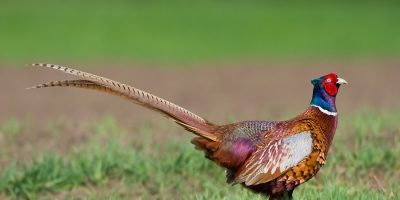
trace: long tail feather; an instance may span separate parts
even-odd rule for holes
[[[81,71],[58,65],[48,64],[32,64],[32,66],[46,67],[58,70],[70,74],[81,77],[83,79],[74,80],[55,81],[41,84],[27,89],[35,88],[54,87],[74,87],[92,89],[110,93],[114,95],[126,97],[134,102],[166,115],[182,126],[186,129],[200,136],[216,142],[220,139],[216,134],[214,130],[216,126],[210,123],[206,120],[185,109],[166,100],[151,94],[128,85],[117,82],[106,78]]]

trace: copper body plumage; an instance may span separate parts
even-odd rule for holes
[[[240,184],[253,191],[267,196],[272,199],[292,198],[293,190],[299,185],[312,178],[326,162],[328,151],[333,139],[338,122],[335,100],[340,85],[348,83],[334,74],[329,74],[313,80],[314,89],[311,104],[300,114],[292,119],[285,121],[247,121],[224,125],[216,125],[181,107],[161,98],[128,85],[124,84],[102,77],[63,66],[50,64],[31,64],[34,66],[51,68],[80,77],[74,80],[54,81],[38,85],[31,88],[56,87],[74,87],[92,89],[124,97],[136,103],[156,111],[172,119],[178,124],[196,135],[192,140],[195,147],[205,153],[205,157],[226,169],[227,182],[231,184]]]

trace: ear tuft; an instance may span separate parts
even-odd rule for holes
[[[318,79],[315,79],[311,80],[311,82],[314,86],[318,83]]]

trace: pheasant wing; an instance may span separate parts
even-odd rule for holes
[[[255,185],[271,181],[281,175],[290,168],[296,165],[307,157],[312,151],[312,142],[313,144],[312,136],[310,131],[304,131],[276,140],[272,140],[266,145],[261,146],[251,155],[237,175],[235,182],[238,183],[243,183],[246,185]]]

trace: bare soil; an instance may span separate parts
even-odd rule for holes
[[[400,109],[400,81],[398,77],[400,72],[400,62],[358,62],[352,61],[323,64],[330,67],[312,67],[322,65],[318,63],[298,63],[242,64],[232,65],[182,68],[140,67],[128,68],[119,66],[109,67],[104,66],[89,68],[76,68],[123,82],[152,93],[184,107],[215,123],[220,124],[236,121],[260,119],[271,120],[282,120],[302,111],[308,105],[312,92],[311,79],[332,72],[336,73],[348,81],[349,85],[342,87],[337,99],[337,104],[340,114],[344,116],[365,108],[384,111]],[[21,133],[15,138],[0,129],[0,145],[3,149],[0,158],[0,168],[7,166],[11,161],[24,162],[31,159],[34,154],[51,151],[66,154],[75,148],[87,144],[94,130],[93,126],[107,115],[112,115],[121,129],[136,133],[147,126],[160,132],[153,134],[151,141],[158,146],[172,137],[171,133],[187,141],[191,136],[158,114],[123,99],[94,91],[71,88],[59,88],[28,90],[24,88],[48,81],[75,78],[51,69],[26,67],[22,68],[6,68],[0,66],[0,125],[12,119],[17,119],[22,128]],[[128,143],[140,141],[140,134],[126,134],[122,140]]]
[[[229,119],[240,120],[247,120],[263,118],[276,119],[283,118],[282,114],[294,114],[299,112],[308,105],[312,90],[310,80],[333,71],[348,81],[349,85],[342,87],[337,99],[337,104],[340,114],[346,114],[366,107],[383,110],[400,108],[400,78],[400,61],[377,61],[373,62],[359,61],[352,62],[310,63],[290,63],[242,64],[218,66],[182,68],[135,67],[131,68],[102,66],[93,68],[76,67],[79,69],[120,81],[150,92],[173,102],[217,123],[226,123]],[[120,123],[129,123],[149,121],[157,122],[161,118],[156,114],[121,98],[110,96],[93,91],[78,89],[51,89],[25,90],[26,87],[47,81],[69,79],[73,77],[53,70],[29,67],[21,68],[8,68],[0,67],[0,122],[12,118],[22,119],[26,118],[38,121],[47,121],[61,116],[74,122],[93,119],[109,114],[116,116]],[[317,67],[323,65],[329,67]]]

